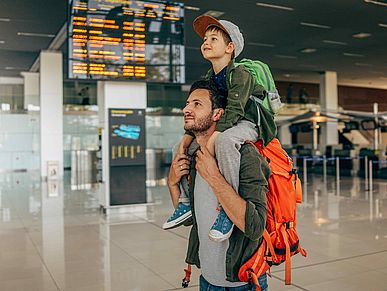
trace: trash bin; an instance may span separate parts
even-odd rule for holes
[[[97,151],[91,150],[72,150],[71,153],[71,189],[90,189],[92,184],[97,183]]]
[[[167,168],[165,167],[166,157],[166,152],[162,149],[146,149],[146,162],[147,178],[146,182],[148,186],[152,187],[159,185],[166,185],[166,172]]]

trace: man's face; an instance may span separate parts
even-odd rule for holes
[[[228,46],[226,43],[221,32],[213,29],[210,29],[206,31],[203,41],[203,43],[201,46],[201,51],[204,58],[208,60],[212,60],[224,57],[226,53],[232,54],[233,46],[231,42]]]
[[[193,132],[194,134],[198,134],[206,132],[214,123],[213,116],[212,103],[211,103],[209,91],[205,89],[197,89],[192,92],[187,100],[186,105],[183,110],[184,116],[184,129]]]

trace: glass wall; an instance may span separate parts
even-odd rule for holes
[[[0,170],[36,170],[40,168],[40,137],[39,112],[33,112],[13,113],[0,111]]]

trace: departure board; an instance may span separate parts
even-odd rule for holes
[[[184,6],[180,3],[149,1],[110,0],[71,0],[69,10],[68,33],[68,78],[73,79],[106,80],[135,80],[155,82],[185,83],[184,28]]]

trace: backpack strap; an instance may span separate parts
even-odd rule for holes
[[[187,268],[185,270],[184,268],[185,274],[185,276],[182,281],[182,286],[183,288],[187,288],[190,282],[191,272],[192,272],[191,269],[191,264],[187,264]]]
[[[287,232],[286,234],[285,226],[283,223],[282,226],[280,228],[280,232],[282,235],[283,240],[286,248],[286,252],[285,269],[285,283],[286,285],[290,285],[291,283],[291,266],[290,251],[290,247]]]

